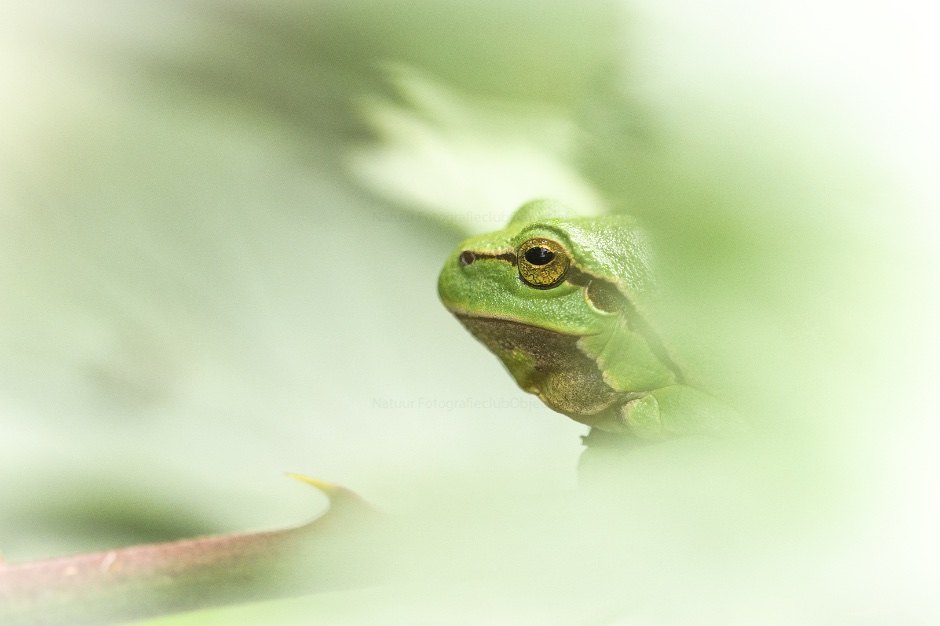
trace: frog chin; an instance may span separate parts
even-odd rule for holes
[[[619,395],[604,379],[596,361],[585,354],[578,346],[579,336],[567,335],[551,330],[506,319],[457,314],[458,318],[471,333],[502,361],[521,388],[538,396],[550,408],[583,423],[589,423],[590,417],[605,411],[617,403]]]

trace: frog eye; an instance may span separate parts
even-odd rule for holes
[[[520,276],[526,284],[539,289],[547,289],[557,286],[564,278],[569,266],[569,255],[562,245],[550,239],[534,238],[526,241],[520,245],[517,251],[517,262]]]

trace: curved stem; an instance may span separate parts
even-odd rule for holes
[[[331,506],[324,515],[307,524],[293,528],[261,532],[215,536],[138,546],[19,564],[0,563],[0,623],[5,626],[76,625],[99,625],[243,601],[297,595],[321,590],[369,583],[370,575],[361,558],[368,541],[367,527],[374,521],[374,511],[351,491],[312,479],[297,476],[328,494]]]

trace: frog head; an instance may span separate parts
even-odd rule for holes
[[[588,416],[601,414],[623,398],[616,381],[606,380],[603,360],[597,346],[623,326],[628,318],[636,321],[642,300],[651,289],[648,246],[633,219],[622,215],[582,218],[563,205],[551,200],[535,200],[520,207],[503,230],[472,237],[461,243],[445,264],[437,284],[442,302],[479,340],[498,356],[523,390],[538,394],[549,407],[589,424]]]

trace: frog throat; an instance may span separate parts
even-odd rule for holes
[[[592,423],[591,417],[600,415],[623,402],[624,397],[605,382],[597,362],[582,352],[578,345],[579,336],[568,335],[523,323],[506,319],[456,314],[457,318],[476,338],[501,359],[521,388],[537,395],[550,408],[583,423]]]

